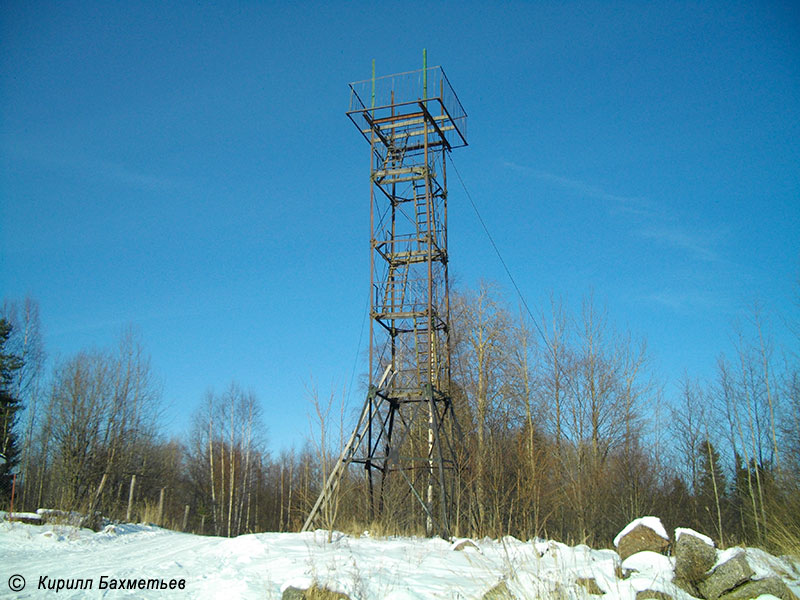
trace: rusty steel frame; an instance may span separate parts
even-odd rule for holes
[[[447,237],[447,152],[466,144],[466,115],[440,66],[351,84],[351,109],[346,114],[370,143],[370,285],[369,390],[358,422],[303,528],[309,529],[350,463],[362,464],[366,472],[369,520],[383,513],[387,481],[392,473],[399,473],[420,505],[428,535],[449,536],[451,489],[455,457],[451,439],[455,419],[450,392],[450,316]],[[369,107],[364,101],[368,87],[372,87]],[[376,87],[381,101],[375,105]]]

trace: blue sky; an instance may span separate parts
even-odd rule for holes
[[[368,147],[345,115],[349,82],[370,77],[372,58],[380,75],[420,68],[423,47],[431,65],[442,64],[468,115],[469,145],[452,156],[529,304],[541,309],[553,293],[575,303],[592,291],[617,326],[647,338],[656,369],[669,382],[683,375],[710,376],[719,352],[730,351],[731,325],[759,300],[773,318],[796,318],[800,269],[800,7],[792,2],[275,3],[269,2],[171,3],[5,2],[0,15],[0,293],[6,299],[36,298],[40,304],[47,349],[52,358],[110,344],[128,323],[137,326],[163,384],[169,431],[180,432],[207,388],[223,389],[233,380],[254,391],[263,402],[273,448],[301,443],[307,428],[307,387],[313,377],[323,395],[349,386],[351,373],[364,371],[364,338],[358,355],[369,277]],[[462,286],[483,279],[500,281],[512,302],[511,288],[456,178],[450,178],[451,271]]]

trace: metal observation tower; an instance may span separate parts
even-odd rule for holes
[[[416,71],[375,78],[373,62],[373,78],[351,84],[349,117],[370,145],[370,189],[371,255],[369,359],[369,390],[357,423],[302,530],[310,529],[336,493],[344,471],[353,462],[364,466],[367,478],[369,520],[388,513],[402,525],[417,525],[424,521],[427,534],[449,536],[451,504],[456,459],[451,441],[456,427],[450,388],[450,315],[448,274],[447,193],[446,156],[451,149],[466,146],[466,114],[441,67],[426,67]]]

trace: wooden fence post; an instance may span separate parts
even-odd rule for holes
[[[129,496],[126,517],[126,522],[131,522],[132,510],[136,478],[136,474],[132,474],[129,490]]]
[[[162,487],[160,491],[158,510],[158,518],[157,522],[158,526],[163,526],[163,511],[165,492],[166,487]]]

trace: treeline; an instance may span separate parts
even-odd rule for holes
[[[591,296],[575,312],[555,301],[532,321],[527,313],[510,308],[496,287],[485,284],[452,297],[452,397],[463,435],[454,442],[461,463],[454,491],[453,526],[457,535],[540,536],[605,545],[633,517],[656,513],[669,525],[690,526],[713,535],[723,544],[745,542],[787,549],[800,538],[800,365],[798,347],[779,349],[758,310],[738,331],[735,356],[720,358],[712,381],[686,380],[667,386],[656,377],[645,342],[615,328]],[[349,431],[349,414],[313,393],[299,392],[317,409],[313,432],[299,450],[272,456],[266,447],[266,420],[259,398],[236,384],[200,399],[186,434],[179,439],[165,439],[159,411],[162,392],[140,340],[129,330],[110,349],[79,352],[46,369],[36,302],[5,303],[0,330],[2,449],[7,461],[0,466],[0,494],[7,507],[16,475],[15,511],[44,507],[88,513],[98,511],[111,518],[144,520],[199,533],[232,536],[248,531],[298,531]],[[377,523],[365,523],[366,493],[363,471],[352,467],[339,490],[333,525],[342,529],[410,533],[424,532],[424,516],[403,485],[387,488],[387,506]],[[420,423],[420,445],[424,448],[425,424]]]
[[[645,341],[615,329],[591,295],[572,313],[556,300],[532,322],[525,313],[512,311],[492,285],[486,285],[457,297],[453,314],[456,343],[453,370],[459,391],[460,417],[469,430],[465,455],[473,457],[467,476],[475,480],[465,487],[468,507],[465,532],[498,536],[508,533],[526,538],[535,535],[607,545],[621,528],[635,517],[655,513],[671,526],[690,526],[715,536],[723,545],[743,541],[765,545],[800,541],[800,364],[797,344],[783,352],[774,347],[762,315],[756,308],[738,330],[735,357],[719,356],[715,378],[704,383],[686,378],[676,386],[658,380]]]
[[[0,423],[3,435],[0,450],[0,508],[9,510],[14,495],[14,511],[32,511],[42,507],[88,514],[99,512],[111,519],[152,521],[169,527],[202,533],[233,536],[244,532],[297,528],[306,506],[310,483],[310,456],[289,452],[272,462],[265,444],[265,428],[258,399],[234,385],[220,395],[210,392],[199,403],[190,428],[182,438],[166,439],[163,429],[161,387],[139,337],[131,330],[124,331],[112,347],[82,351],[46,367],[37,302],[29,299],[20,304],[6,301],[0,320]]]

